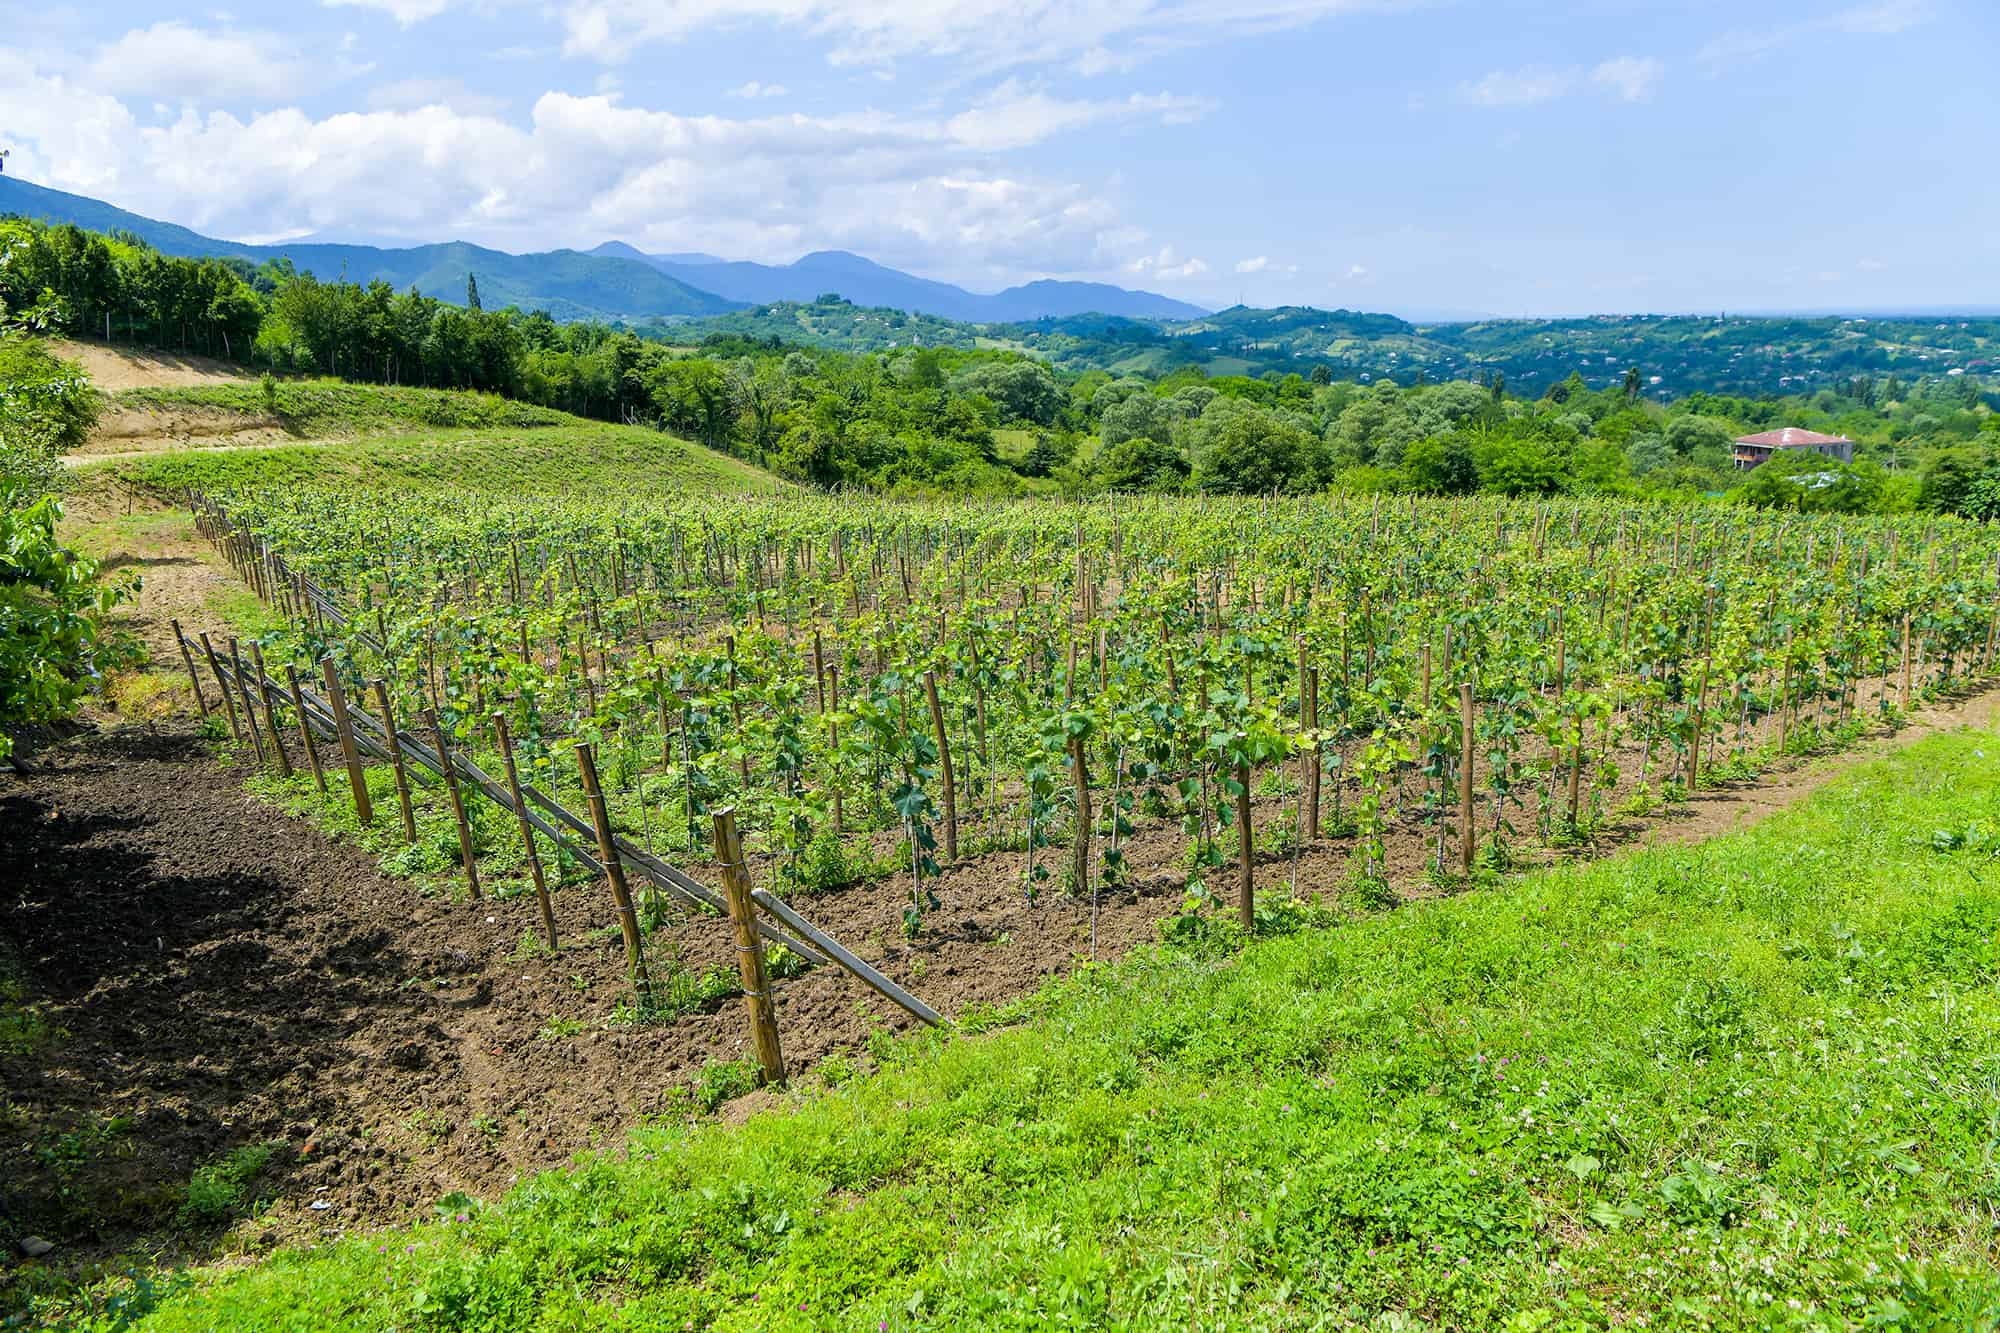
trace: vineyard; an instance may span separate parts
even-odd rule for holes
[[[1058,901],[1088,910],[1077,954],[1099,955],[1098,912],[1169,883],[1185,900],[1167,930],[1246,929],[1343,905],[1362,910],[1594,845],[1712,785],[1752,781],[1776,757],[1833,745],[1993,666],[2000,540],[1959,521],[1842,521],[1572,504],[1122,500],[1089,505],[896,505],[851,496],[601,502],[249,488],[188,498],[203,527],[291,628],[248,646],[184,638],[185,666],[257,761],[323,774],[314,736],[341,738],[360,822],[400,817],[410,866],[449,867],[472,895],[538,893],[615,868],[614,905],[641,1007],[665,1003],[645,965],[645,937],[663,921],[720,912],[723,899],[703,886],[747,871],[770,966],[781,975],[843,951],[788,907],[867,881],[895,888],[878,934],[918,941],[955,913],[954,884],[1003,877],[1028,913]],[[883,974],[863,963],[862,979],[926,1022],[936,1015]]]

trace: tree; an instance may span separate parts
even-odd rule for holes
[[[0,637],[0,759],[11,756],[12,732],[26,725],[54,721],[70,714],[92,674],[103,614],[131,595],[132,585],[98,586],[96,565],[59,546],[55,534],[61,507],[51,495],[30,501],[20,492],[0,485],[0,621],[7,629]]]
[[[1977,454],[1967,448],[1939,452],[1921,474],[1918,493],[1918,506],[1935,512],[1965,514],[1971,491],[1981,475],[1981,461]]]
[[[1187,430],[1195,484],[1208,491],[1244,493],[1309,490],[1320,481],[1321,463],[1319,441],[1302,429],[1240,399],[1219,398]]]
[[[1030,360],[985,361],[960,372],[952,382],[952,389],[960,394],[982,396],[990,400],[1006,420],[1046,426],[1055,424],[1061,408],[1061,395],[1053,375],[1045,365]]]
[[[1431,495],[1462,495],[1471,493],[1478,488],[1480,478],[1472,448],[1464,437],[1455,432],[1414,441],[1405,449],[1403,467],[1407,483],[1412,490]]]
[[[483,308],[481,302],[475,274],[469,273],[467,283],[466,308],[473,312],[481,312]]]
[[[1643,380],[1639,369],[1636,365],[1629,368],[1625,375],[1623,383],[1623,390],[1625,398],[1629,401],[1637,399],[1641,393]]]
[[[1546,442],[1533,436],[1509,432],[1490,435],[1478,455],[1481,484],[1484,489],[1511,496],[1552,494],[1559,488],[1563,478],[1560,460]]]

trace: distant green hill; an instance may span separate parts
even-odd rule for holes
[[[469,274],[477,277],[483,301],[490,309],[513,305],[545,310],[558,319],[641,319],[646,317],[709,315],[735,309],[739,304],[696,288],[641,261],[563,250],[518,256],[457,241],[405,249],[318,243],[255,245],[206,237],[181,226],[142,217],[99,201],[41,187],[14,177],[0,177],[0,213],[75,224],[95,231],[129,231],[163,253],[181,256],[241,256],[255,263],[282,258],[324,280],[385,281],[400,290],[413,286],[428,296],[461,302]]]

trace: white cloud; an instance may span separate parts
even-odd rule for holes
[[[272,34],[197,28],[177,19],[130,31],[101,49],[86,67],[89,83],[106,91],[144,97],[205,102],[236,99],[274,100],[293,96],[305,86],[338,74],[337,67],[310,67],[288,43]]]
[[[396,20],[401,26],[407,27],[442,14],[455,0],[321,0],[328,8],[351,7],[375,10],[386,14]]]
[[[1738,29],[1722,34],[1702,48],[1698,58],[1711,78],[1737,66],[1753,63],[1801,40],[1826,33],[1862,36],[1893,36],[1928,21],[1932,13],[1931,0],[1876,0],[1811,20],[1765,29]]]
[[[1541,104],[1593,88],[1631,103],[1648,99],[1666,73],[1663,61],[1626,55],[1605,60],[1593,68],[1533,66],[1492,72],[1478,80],[1461,85],[1460,97],[1471,104],[1489,107],[1523,107]]]
[[[829,57],[835,64],[874,64],[912,57],[952,58],[979,70],[1024,64],[1068,62],[1085,74],[1127,69],[1156,53],[1234,36],[1298,27],[1343,13],[1412,9],[1422,0],[1088,0],[927,0],[923,3],[893,4],[878,0],[564,0],[560,5],[568,52],[610,62],[623,61],[648,44],[675,41],[711,28],[771,25],[798,28],[829,43]],[[373,0],[377,3],[440,2],[436,0]]]
[[[1062,133],[1101,123],[1153,119],[1166,124],[1185,123],[1209,112],[1215,104],[1209,100],[1168,94],[1134,94],[1125,99],[1091,100],[1062,100],[1009,78],[973,107],[952,117],[946,124],[950,136],[968,147],[984,151],[999,151],[1025,147]]]
[[[1351,265],[1343,274],[1330,281],[1329,286],[1338,287],[1344,283],[1359,282],[1366,280],[1370,275],[1370,269],[1357,263]]]
[[[1857,262],[1856,268],[1865,272],[1879,272],[1884,270],[1889,266],[1883,261],[1872,258],[1863,258]]]
[[[1665,64],[1658,59],[1621,56],[1601,63],[1592,71],[1591,80],[1594,85],[1613,92],[1625,102],[1637,102],[1649,99],[1665,75]]]
[[[785,85],[774,83],[768,84],[752,80],[730,91],[727,96],[740,99],[758,99],[782,97],[787,95],[789,90]]]
[[[1268,256],[1260,255],[1237,262],[1233,270],[1240,275],[1251,275],[1265,273],[1284,275],[1295,275],[1299,270],[1296,264],[1284,264],[1271,260]]]
[[[1531,67],[1512,71],[1495,71],[1462,88],[1463,97],[1474,104],[1493,107],[1527,106],[1553,100],[1574,90],[1577,80],[1576,71]]]
[[[997,165],[977,146],[993,136],[960,138],[944,121],[867,112],[848,115],[685,116],[629,106],[612,97],[545,92],[521,120],[453,96],[450,87],[390,86],[376,90],[376,108],[315,118],[294,107],[247,116],[182,109],[159,120],[90,84],[38,68],[23,54],[0,52],[0,118],[16,150],[9,172],[223,236],[294,235],[331,230],[423,242],[460,238],[520,251],[622,238],[649,250],[700,249],[775,261],[828,245],[859,250],[889,263],[1004,282],[1053,274],[1108,274],[1157,244],[1091,186]],[[1149,255],[1145,270],[1165,279],[1195,276],[1207,265],[1168,253]]]
[[[1155,279],[1177,280],[1196,277],[1208,272],[1209,266],[1199,257],[1182,258],[1172,245],[1167,245],[1155,253],[1141,255],[1124,264],[1125,272]]]

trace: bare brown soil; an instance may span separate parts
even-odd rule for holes
[[[80,340],[52,340],[49,348],[53,354],[81,365],[97,389],[113,393],[133,388],[185,387],[250,380],[242,367],[227,361],[192,354],[159,351]]]

